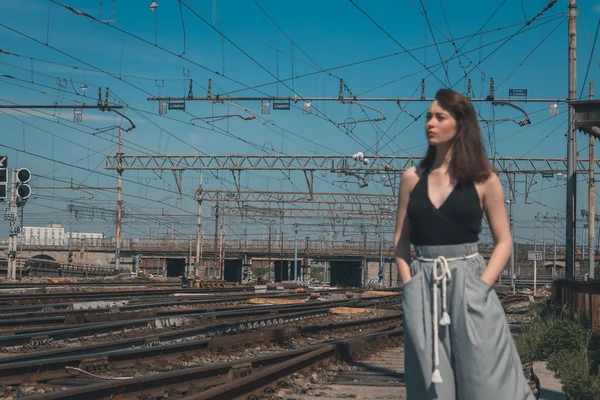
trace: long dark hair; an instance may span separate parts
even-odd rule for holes
[[[475,110],[471,102],[464,96],[450,89],[440,89],[436,94],[435,99],[442,108],[453,116],[457,122],[457,132],[452,141],[452,153],[448,171],[452,180],[457,183],[473,183],[484,182],[489,176],[491,168],[483,142]],[[429,145],[425,156],[418,167],[423,171],[429,170],[432,166],[436,156],[436,146]]]

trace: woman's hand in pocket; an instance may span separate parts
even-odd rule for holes
[[[480,279],[488,285],[493,287],[495,285],[497,277],[491,277],[484,272],[480,277]]]

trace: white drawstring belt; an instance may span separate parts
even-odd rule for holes
[[[440,256],[436,258],[429,258],[417,257],[418,260],[428,262],[434,262],[432,274],[433,276],[433,315],[432,319],[434,339],[433,341],[434,363],[434,370],[432,374],[432,383],[442,383],[443,381],[439,369],[439,348],[438,325],[446,326],[451,324],[451,318],[447,311],[447,301],[446,297],[447,281],[452,279],[451,271],[447,262],[473,258],[479,255],[479,253],[475,253],[470,255],[461,257],[447,258]],[[442,317],[438,322],[438,305],[437,298],[438,286],[441,281],[442,287]]]

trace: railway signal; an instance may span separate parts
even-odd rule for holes
[[[5,156],[0,156],[0,201],[4,201],[6,199],[8,190],[7,191],[8,185],[8,176],[7,161],[7,157]]]
[[[28,184],[31,178],[31,172],[26,168],[22,168],[17,171],[17,197],[16,201],[18,206],[22,206],[26,200],[30,197],[31,193],[31,188]]]

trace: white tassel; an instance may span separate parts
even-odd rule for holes
[[[449,314],[445,311],[444,311],[439,323],[443,326],[446,326],[451,324],[451,320]]]
[[[433,373],[432,376],[432,382],[435,383],[443,383],[443,382],[439,369],[436,368]]]

